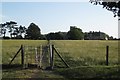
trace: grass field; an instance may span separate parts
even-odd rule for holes
[[[94,41],[90,40],[92,41],[81,41],[77,40],[79,41],[55,41],[51,42],[56,45],[55,46],[60,53],[63,53],[63,57],[66,53],[66,57],[68,55],[72,57],[73,59],[77,61],[81,61],[82,63],[80,64],[89,65],[104,64],[105,60],[106,52],[106,46],[109,46],[109,59],[110,65],[114,64],[114,65],[118,63],[118,41],[104,41],[100,40]]]
[[[61,67],[65,67],[63,63],[61,61],[55,53],[54,63],[55,69],[54,68],[53,72],[49,72],[43,71],[44,72],[38,71],[37,73],[41,74],[41,73],[45,75],[41,76],[36,76],[39,77],[46,77],[49,73],[54,75],[47,76],[49,77],[47,78],[56,77],[60,77],[61,79],[61,76],[65,78],[70,77],[77,78],[81,78],[88,77],[86,78],[97,77],[101,77],[102,75],[103,79],[107,74],[107,77],[118,77],[118,61],[118,43],[119,43],[118,41],[114,41],[96,40],[53,40],[52,39],[51,44],[54,44],[55,47],[60,54],[64,59],[70,66],[72,68],[59,68]],[[13,57],[16,53],[20,47],[22,45],[27,46],[31,46],[35,48],[36,46],[45,45],[47,44],[47,41],[41,40],[3,40],[2,43],[2,64],[8,64]],[[36,73],[36,70],[28,70],[28,69],[25,71],[13,70],[15,71],[11,72],[11,68],[10,70],[3,70],[3,78],[7,77],[7,76],[11,77],[15,77],[19,78],[20,77],[25,78],[23,77],[30,78],[33,73]],[[106,50],[106,46],[109,46],[109,66],[106,66],[105,63]],[[20,53],[13,62],[13,64],[20,64]],[[25,74],[29,73],[27,76],[23,75],[21,76],[16,74],[20,73],[25,73]],[[35,54],[33,51],[31,54],[31,56]],[[18,75],[16,76],[11,76],[15,74]],[[35,59],[31,58],[32,61],[31,62]],[[91,75],[87,75],[91,73]],[[114,76],[111,76],[112,75]]]

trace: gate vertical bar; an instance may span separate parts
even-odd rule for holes
[[[35,58],[37,66],[38,68],[38,57],[37,50],[37,46],[35,49],[35,54],[36,54]]]
[[[40,48],[40,68],[42,68],[42,45],[38,48]]]

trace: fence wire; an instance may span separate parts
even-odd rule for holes
[[[67,63],[71,66],[81,66],[98,65],[105,65],[106,59],[106,47],[108,44],[109,48],[109,65],[117,65],[118,63],[118,46],[116,42],[111,42],[109,41],[108,43],[103,41],[99,42],[89,41],[84,42],[80,41],[51,41],[51,45],[52,43],[56,49]],[[47,45],[31,46],[24,45],[25,57],[25,63],[26,65],[31,64],[35,64],[43,68],[50,66],[50,56],[49,47]],[[19,50],[20,46],[2,46],[2,64],[9,64],[9,63],[12,59],[18,50]],[[54,66],[56,67],[60,67],[64,66],[64,65],[55,52],[54,61]],[[12,64],[21,64],[21,56],[19,53],[15,59]]]

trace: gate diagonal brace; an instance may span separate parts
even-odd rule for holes
[[[20,48],[21,49],[19,49],[11,61],[10,61],[9,65],[11,65],[12,62],[18,54],[22,49],[22,44]]]
[[[66,66],[67,68],[71,68],[70,67],[65,61],[55,48],[53,46],[54,51],[56,52],[59,57],[63,62]]]

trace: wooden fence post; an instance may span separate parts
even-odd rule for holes
[[[53,49],[54,45],[50,45],[49,48],[50,46],[50,66],[52,70],[53,68],[53,63],[54,51]]]
[[[106,46],[106,64],[108,67],[109,63],[109,58],[108,60],[109,56],[109,46]]]
[[[22,44],[21,46],[21,63],[23,67],[24,65],[24,48]]]
[[[52,64],[52,70],[54,66],[54,48],[53,50],[54,46],[53,44],[52,47],[52,61],[51,66]]]

